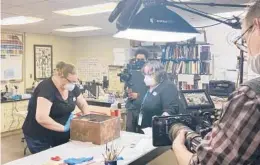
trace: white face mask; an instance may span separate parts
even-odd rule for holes
[[[253,55],[249,56],[248,60],[248,64],[252,71],[257,74],[260,74],[260,52],[259,54],[252,56]]]
[[[65,89],[69,91],[73,91],[75,87],[75,84],[71,83],[67,84],[64,86]]]
[[[144,81],[147,87],[148,86],[152,86],[156,85],[156,83],[153,77],[148,75],[145,75]]]

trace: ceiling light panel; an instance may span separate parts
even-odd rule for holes
[[[19,25],[33,23],[39,22],[45,20],[41,18],[31,17],[22,16],[18,16],[16,17],[11,17],[5,18],[1,20],[1,25]]]
[[[78,8],[74,8],[65,10],[54,11],[54,13],[65,15],[72,16],[78,16],[89,15],[103,13],[109,12],[113,11],[117,4],[118,3],[112,2],[108,3],[100,4],[90,6],[86,6]]]
[[[55,31],[64,32],[75,32],[90,31],[101,30],[102,28],[91,26],[82,26],[80,27],[66,28],[59,29],[55,29]]]

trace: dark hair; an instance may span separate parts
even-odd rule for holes
[[[135,57],[139,54],[143,54],[147,60],[148,58],[150,53],[149,52],[146,48],[143,48],[141,47],[136,50],[134,55]]]
[[[74,66],[75,65],[69,64],[68,64],[64,62],[60,61],[62,62],[58,62],[56,66],[56,69],[55,69],[60,77],[61,76],[67,77],[69,73],[70,74],[76,74],[76,70]]]

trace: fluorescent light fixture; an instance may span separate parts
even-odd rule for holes
[[[104,13],[113,11],[117,4],[118,3],[112,2],[108,2],[110,3],[99,4],[90,6],[86,6],[82,7],[69,9],[65,10],[54,11],[54,13],[59,14],[71,16],[78,16],[89,15],[93,14]]]
[[[118,38],[133,40],[141,41],[158,42],[176,42],[185,41],[192,38],[196,37],[199,34],[195,33],[181,33],[175,32],[157,31],[148,30],[134,29],[126,29],[128,30],[120,31],[113,36],[113,37]]]
[[[117,28],[120,29],[118,33],[113,36],[117,38],[122,38],[140,41],[155,42],[175,42],[186,41],[195,37],[200,33],[197,30],[176,13],[170,10],[164,6],[150,6],[152,7],[147,7],[141,10],[138,14],[134,16],[133,21],[129,22],[130,25],[128,25],[124,22],[120,20],[127,20],[127,18],[119,18],[117,24]],[[118,25],[125,25],[123,27],[129,27],[125,29],[119,27]]]
[[[33,23],[39,22],[45,20],[43,19],[34,17],[18,16],[17,17],[13,17],[5,18],[1,20],[1,25],[19,25]]]
[[[80,27],[66,28],[59,29],[55,29],[55,31],[64,32],[74,32],[89,31],[99,30],[102,28],[91,26],[82,26]]]

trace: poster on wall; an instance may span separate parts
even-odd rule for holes
[[[40,80],[45,79],[51,77],[52,73],[52,64],[53,60],[52,59],[52,46],[50,45],[34,45],[34,76],[35,80]]]
[[[23,72],[23,63],[24,45],[23,34],[18,33],[6,32],[1,32],[1,81],[18,80],[18,81],[22,80],[23,76],[22,74]]]

